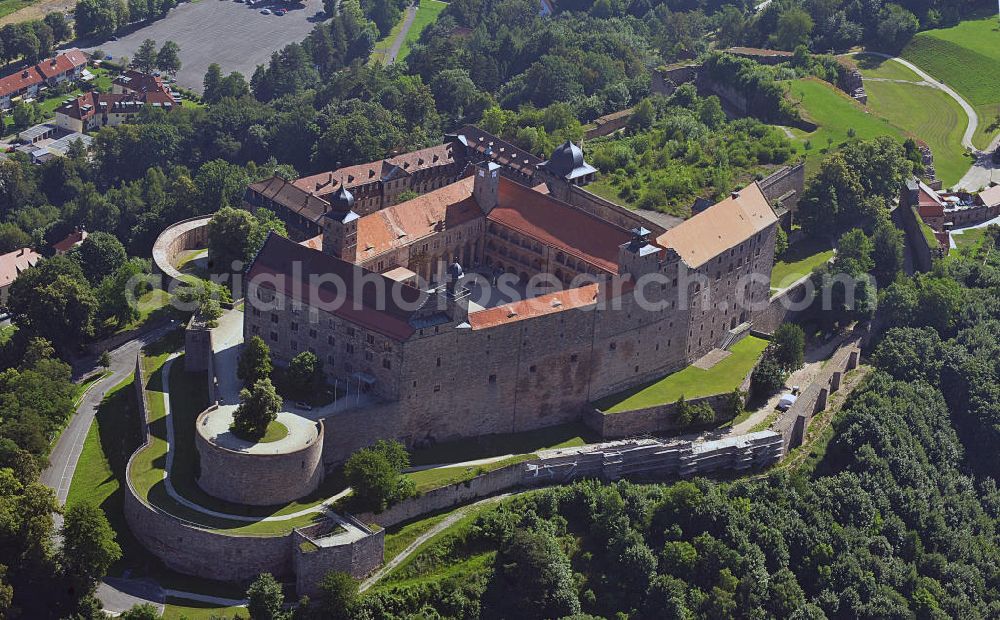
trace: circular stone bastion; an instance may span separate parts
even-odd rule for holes
[[[199,415],[196,421],[196,445],[200,459],[197,483],[202,490],[217,498],[239,504],[259,506],[282,504],[302,498],[317,489],[324,476],[322,461],[323,441],[323,422],[307,419],[290,412],[279,412],[276,420],[287,428],[288,434],[279,440],[266,443],[254,443],[240,438],[229,431],[236,405],[211,406]]]

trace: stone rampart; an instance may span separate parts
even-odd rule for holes
[[[558,197],[579,209],[625,229],[629,230],[639,226],[644,227],[651,231],[653,237],[662,234],[666,229],[635,212],[594,194],[579,186],[568,184],[566,196]]]
[[[893,212],[893,217],[902,227],[906,236],[913,260],[914,266],[921,271],[927,272],[931,269],[933,257],[938,254],[937,248],[932,248],[922,228],[923,224],[915,209],[904,204],[900,204]]]
[[[399,503],[379,514],[363,513],[358,515],[359,519],[366,522],[374,522],[384,527],[389,527],[421,515],[454,507],[519,486],[525,482],[525,462],[506,466],[477,476],[467,481],[434,489]]]
[[[174,266],[180,253],[184,251],[208,247],[208,226],[211,216],[200,216],[179,221],[163,230],[155,241],[152,252],[152,257],[155,271],[163,275],[164,279],[161,288],[167,290],[176,281],[181,280],[181,274]]]
[[[346,572],[359,578],[373,572],[383,562],[385,529],[374,531],[359,520],[346,516],[348,522],[368,534],[359,540],[352,540],[342,534],[327,535],[329,528],[328,524],[317,524],[295,530],[293,555],[297,595],[314,597],[320,594],[318,585],[328,571]],[[341,542],[346,537],[349,541]]]
[[[584,138],[590,139],[609,135],[625,127],[628,123],[633,112],[632,108],[627,109],[602,116],[593,121],[593,126],[585,131]]]
[[[810,276],[805,276],[791,286],[772,296],[766,309],[754,316],[754,328],[760,332],[771,334],[782,324],[793,320],[809,309],[814,291]]]
[[[772,428],[781,435],[785,453],[803,443],[809,423],[814,415],[826,409],[830,395],[839,390],[843,377],[847,372],[856,368],[860,362],[860,352],[864,335],[852,334],[842,337],[843,341],[822,368],[820,374],[801,392],[793,405],[779,415]]]
[[[771,204],[774,205],[779,202],[789,215],[786,228],[790,227],[794,220],[799,200],[804,190],[805,177],[804,162],[790,166],[784,166],[757,182],[762,192]]]
[[[222,530],[209,530],[170,514],[146,501],[137,491],[126,473],[123,513],[130,529],[138,541],[168,567],[181,573],[207,579],[246,584],[262,572],[269,572],[279,578],[292,577],[296,566],[294,555],[297,548],[295,532],[277,535],[231,535]],[[381,562],[384,534],[374,532],[357,523],[367,535],[350,540],[325,556],[324,561],[358,571],[351,573],[358,578],[366,576],[378,563],[372,564],[374,558]],[[142,429],[142,445],[130,456],[125,472],[130,472],[137,455],[148,446],[150,440],[148,428],[148,403],[144,389],[145,382],[140,353],[137,357],[134,382],[140,410],[138,420]]]
[[[203,430],[205,417],[218,409],[214,404],[199,415],[196,422],[195,442],[199,456],[199,475],[197,479],[198,486],[210,495],[233,503],[249,505],[277,505],[297,500],[310,494],[318,487],[324,476],[322,460],[324,434],[322,421],[316,422],[316,434],[298,450],[276,454],[249,453],[230,449],[219,445],[206,436]]]
[[[610,413],[594,408],[584,411],[582,421],[603,439],[617,439],[648,434],[657,434],[677,430],[683,427],[676,421],[677,403],[673,402],[651,407],[629,411]],[[729,392],[686,400],[689,405],[706,403],[716,411],[716,422],[723,419],[719,414],[725,406],[730,396]],[[750,374],[748,374],[738,388],[745,393],[749,390]]]

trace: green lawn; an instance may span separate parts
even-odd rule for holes
[[[412,453],[410,460],[413,466],[460,462],[510,454],[525,454],[547,449],[579,446],[600,441],[590,429],[581,423],[569,423],[526,432],[488,435],[451,442],[443,442],[430,447],[417,450]]]
[[[38,0],[0,0],[0,17],[4,17],[23,8],[30,6]]]
[[[986,228],[966,229],[958,234],[952,233],[952,238],[958,250],[962,250],[966,248],[974,248],[980,244],[986,234]]]
[[[447,467],[424,470],[405,474],[406,477],[414,481],[417,492],[425,492],[436,488],[469,480],[479,475],[507,466],[536,458],[535,454],[522,454],[498,461],[484,464],[465,467]]]
[[[441,13],[449,4],[438,0],[420,0],[419,6],[417,10],[412,24],[401,46],[397,57],[397,61],[405,60],[409,53],[411,45],[417,41],[424,29],[437,20]]]
[[[852,139],[871,139],[879,136],[888,135],[903,139],[903,132],[887,120],[866,112],[862,106],[844,93],[828,83],[814,77],[785,82],[789,98],[798,104],[803,116],[817,124],[819,129],[808,133],[795,128],[791,129],[793,143],[805,158],[807,176],[814,173],[831,148],[836,149]]]
[[[162,620],[219,620],[240,617],[246,617],[247,611],[245,607],[219,607],[213,604],[173,597],[166,597]]]
[[[288,435],[288,428],[283,424],[273,420],[268,426],[263,437],[259,441],[259,443],[268,443],[277,441],[284,438]]]
[[[916,82],[922,79],[913,71],[896,60],[888,59],[872,54],[858,54],[847,58],[853,59],[865,78],[897,79]]]
[[[384,560],[388,561],[394,558],[419,537],[447,517],[448,512],[444,512],[402,525],[394,526],[386,530],[384,549]]]
[[[1000,129],[1000,34],[996,12],[989,10],[988,16],[981,19],[967,20],[953,27],[921,32],[916,34],[900,55],[936,78],[952,87],[975,108],[981,122],[972,140],[978,148],[985,148],[990,140]]]
[[[813,239],[806,239],[789,247],[780,260],[775,261],[771,275],[771,289],[776,290],[789,286],[800,278],[811,273],[815,269],[828,261],[833,255],[833,250],[827,242]]]
[[[767,340],[751,336],[747,336],[731,347],[731,354],[711,368],[706,370],[690,366],[656,381],[601,400],[597,404],[598,408],[608,413],[615,413],[640,409],[675,402],[682,396],[689,399],[730,392],[738,387],[749,373],[768,344]]]

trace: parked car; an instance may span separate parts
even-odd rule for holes
[[[266,15],[270,15],[271,13],[271,11],[269,9],[265,8],[260,11],[261,14]]]
[[[283,16],[287,13],[285,9],[278,9],[273,12],[277,16]]]
[[[299,401],[295,403],[295,407],[300,410],[305,411],[310,411],[313,409],[312,406],[307,403],[300,401]]]
[[[787,392],[781,396],[777,405],[777,409],[781,411],[785,411],[788,409],[794,404],[798,397],[797,395],[791,392]]]

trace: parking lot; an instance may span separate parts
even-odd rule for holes
[[[232,0],[196,0],[184,3],[171,11],[167,17],[120,37],[119,41],[107,41],[85,49],[89,51],[100,49],[117,59],[122,56],[131,57],[144,39],[153,38],[159,46],[169,39],[180,45],[181,70],[177,75],[177,82],[182,87],[201,93],[204,74],[211,63],[218,63],[224,75],[234,71],[242,72],[248,81],[257,65],[267,63],[272,53],[292,42],[301,42],[321,18],[322,0],[305,0],[299,3],[267,2],[252,7]],[[271,9],[285,8],[289,11],[283,16],[260,14],[263,8]]]

